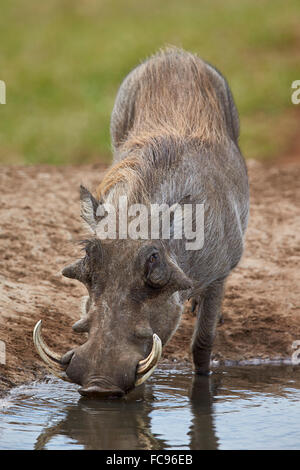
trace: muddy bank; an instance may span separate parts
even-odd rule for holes
[[[73,345],[83,342],[83,337],[72,332],[71,326],[80,316],[80,299],[85,293],[85,288],[76,282],[62,277],[61,268],[80,255],[79,239],[87,237],[79,216],[79,184],[83,183],[93,190],[102,178],[105,168],[102,164],[77,167],[2,167],[0,177],[1,187],[0,210],[0,340],[6,343],[6,364],[0,364],[0,393],[14,385],[42,377],[46,370],[34,350],[32,342],[32,330],[37,320],[42,319],[44,324],[44,334],[50,346],[63,353]],[[223,323],[219,324],[214,350],[214,357],[220,360],[243,360],[253,358],[286,358],[292,355],[291,345],[294,340],[300,340],[299,256],[300,210],[296,202],[300,200],[300,161],[294,158],[288,165],[265,166],[255,161],[248,162],[251,191],[251,213],[243,260],[228,279],[226,292],[223,304]],[[195,318],[187,305],[180,327],[164,352],[163,360],[191,361],[189,346]]]

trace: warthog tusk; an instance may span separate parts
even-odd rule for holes
[[[161,356],[162,352],[162,344],[160,339],[155,333],[153,336],[153,342],[152,349],[148,357],[142,360],[138,363],[137,372],[138,377],[135,383],[135,386],[141,385],[143,383],[149,378],[157,366]]]
[[[33,332],[33,341],[36,349],[38,353],[41,358],[46,364],[49,371],[56,376],[61,379],[66,381],[70,381],[64,371],[62,366],[60,362],[60,356],[56,353],[51,350],[46,344],[42,336],[41,332],[42,320],[39,320],[35,326]]]

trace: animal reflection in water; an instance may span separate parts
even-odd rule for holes
[[[37,439],[35,449],[39,450],[45,448],[55,436],[67,436],[87,450],[118,450],[131,449],[160,450],[170,447],[166,441],[151,431],[151,413],[154,409],[154,395],[152,385],[149,384],[140,391],[140,396],[134,395],[125,400],[93,401],[83,398],[75,405],[66,408],[66,417],[59,423],[44,429]],[[195,376],[189,393],[192,416],[187,436],[182,435],[182,446],[192,449],[216,449],[218,445],[213,422],[212,406],[214,393],[218,385],[219,378],[218,374],[208,377]],[[175,390],[186,398],[186,390]]]

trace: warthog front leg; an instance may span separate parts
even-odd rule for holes
[[[215,335],[216,325],[220,317],[221,312],[220,312],[224,289],[224,279],[215,281],[209,286],[206,289],[200,298],[194,300],[193,305],[196,305],[197,313],[197,321],[192,341],[192,351],[195,369],[195,372],[199,374],[205,375],[209,374],[210,368],[210,362],[211,352]]]

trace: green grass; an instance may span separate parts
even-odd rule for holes
[[[226,0],[163,0],[51,0],[44,2],[37,0],[2,0],[0,8],[0,79],[5,81],[7,89],[6,105],[0,105],[0,163],[40,163],[82,163],[96,161],[109,161],[111,157],[109,130],[109,120],[117,90],[123,78],[137,64],[163,46],[172,44],[195,52],[219,68],[229,81],[240,114],[241,126],[241,147],[246,157],[266,158],[286,148],[296,131],[295,105],[291,105],[291,82],[300,78],[300,32],[299,23],[300,5],[298,0]]]

